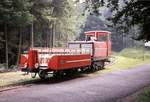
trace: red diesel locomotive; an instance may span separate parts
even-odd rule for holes
[[[104,63],[109,60],[108,59],[111,55],[111,49],[110,32],[106,31],[87,31],[89,32],[85,32],[85,41],[74,41],[68,42],[68,47],[66,48],[50,48],[36,47],[30,48],[28,52],[23,54],[21,54],[20,61],[20,67],[21,71],[30,72],[31,72],[32,77],[35,77],[38,72],[40,78],[44,79],[47,77],[48,73],[50,73],[57,76],[58,75],[70,72],[74,70],[82,70],[86,69],[95,70],[103,69],[104,67]]]

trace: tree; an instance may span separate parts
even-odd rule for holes
[[[146,40],[146,41],[150,40],[150,28],[149,30],[150,24],[150,6],[149,8],[150,3],[149,1],[139,0],[108,0],[108,2],[107,2],[104,0],[88,0],[86,1],[87,5],[87,8],[91,10],[89,11],[96,14],[99,14],[99,12],[98,12],[101,6],[103,6],[105,4],[110,8],[114,15],[111,19],[114,24],[116,24],[121,20],[127,25],[125,26],[129,28],[135,25],[137,26],[138,25],[140,29],[140,33],[138,35],[135,39],[138,40]]]
[[[16,28],[18,28],[18,30],[22,27],[23,27],[28,24],[32,21],[31,17],[30,8],[31,5],[29,4],[32,3],[28,0],[21,0],[23,1],[17,0],[1,0],[0,3],[0,24],[3,28],[3,30],[5,37],[5,50],[6,54],[5,52],[6,58],[5,56],[6,62],[6,68],[8,68],[9,62],[9,51],[8,46],[9,42],[8,39],[10,36],[8,34],[11,29],[15,27]]]
[[[34,27],[39,29],[34,29],[34,30],[37,36],[35,37],[36,41],[36,46],[45,46],[52,47],[52,45],[56,46],[60,46],[65,45],[63,44],[67,42],[66,41],[75,39],[76,34],[77,35],[79,26],[76,26],[76,18],[77,18],[75,9],[74,2],[69,0],[57,0],[47,1],[39,0],[39,1],[34,3],[33,8],[33,13],[36,17],[36,20],[34,26]],[[54,37],[56,39],[55,44],[53,44]],[[54,33],[56,34],[53,34]],[[40,40],[41,39],[43,40]]]
[[[117,12],[112,20],[116,24],[119,20],[123,19],[127,26],[131,27],[132,26],[137,25],[141,28],[140,31],[139,35],[134,39],[141,40],[148,40],[146,41],[150,40],[150,28],[149,30],[150,24],[150,6],[149,8],[150,2],[148,1],[136,0],[132,0],[130,1],[124,0],[123,4],[125,5],[121,8],[120,6],[113,7],[119,3],[119,2],[119,0],[118,1],[118,2],[117,2],[113,4],[111,3],[113,2],[109,2],[112,4],[111,7],[113,10],[113,12],[117,11]]]
[[[33,23],[34,39],[34,46],[37,47],[46,47],[59,46],[63,46],[66,41],[70,40],[74,40],[79,33],[81,29],[80,28],[81,23],[79,18],[81,17],[77,16],[78,12],[76,12],[76,7],[74,6],[74,2],[71,0],[1,0],[0,3],[0,52],[2,53],[0,56],[0,63],[7,63],[6,67],[7,67],[13,64],[14,65],[18,63],[19,61],[19,57],[20,53],[24,50],[28,50],[31,44],[31,26]],[[53,39],[57,39],[56,40],[55,44],[52,43]]]

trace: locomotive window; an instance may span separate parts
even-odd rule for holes
[[[23,54],[28,54],[28,51],[23,51]]]
[[[94,45],[90,44],[81,44],[82,52],[82,53],[87,54],[91,54],[92,56],[92,46]]]
[[[91,37],[89,36],[87,36],[86,41],[90,41],[91,39]]]
[[[98,40],[103,42],[107,41],[107,37],[104,35],[99,35],[99,39]]]
[[[80,48],[80,44],[78,44],[70,43],[69,46],[69,48],[73,49],[77,49]]]
[[[88,49],[92,49],[92,44],[81,44],[81,48]]]
[[[96,39],[96,37],[94,36],[87,36],[86,39],[86,41],[95,41]]]

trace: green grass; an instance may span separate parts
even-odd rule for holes
[[[116,63],[109,67],[107,68],[112,68],[112,69],[116,68],[123,69],[130,68],[143,64],[149,63],[150,60],[144,60],[143,62],[143,59],[136,59],[122,56],[115,56],[117,61],[116,62]]]
[[[115,58],[116,62],[112,65],[111,66],[107,66],[105,70],[101,71],[98,72],[100,73],[104,73],[111,72],[115,70],[121,70],[133,68],[140,65],[145,64],[150,64],[150,51],[144,51],[144,58],[143,55],[143,50],[141,49],[125,49],[119,53],[113,52],[113,54]]]
[[[113,65],[107,66],[106,66],[104,70],[101,70],[97,72],[98,74],[101,73],[107,73],[118,70],[124,70],[134,68],[137,66],[145,64],[149,64],[150,63],[150,59],[144,60],[144,61],[141,59],[135,59],[127,57],[121,56],[115,56],[116,60],[116,61]]]
[[[30,80],[31,82],[37,79],[32,79],[30,75],[23,75],[23,73],[21,72],[9,72],[7,73],[0,73],[0,88],[7,87],[5,86],[10,86],[17,85],[25,83],[29,83]]]
[[[145,60],[150,59],[150,51],[149,51],[145,49],[131,49],[127,48],[129,49],[125,49],[121,51],[118,55],[131,58],[138,59],[144,59]]]
[[[146,88],[144,88],[143,92],[139,94],[136,98],[136,102],[150,102],[150,87]]]

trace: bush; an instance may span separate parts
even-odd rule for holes
[[[145,88],[143,93],[140,94],[137,99],[138,102],[150,102],[150,88]]]

